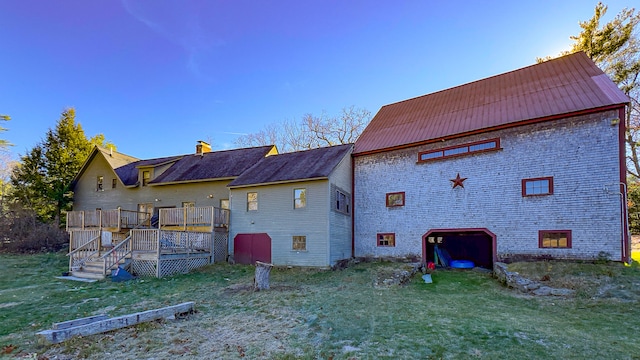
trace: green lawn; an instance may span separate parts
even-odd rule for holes
[[[539,298],[522,295],[503,287],[487,274],[473,271],[435,271],[433,284],[426,284],[416,275],[407,286],[382,289],[373,287],[373,280],[379,272],[402,265],[385,263],[366,263],[341,271],[316,271],[300,269],[273,269],[271,276],[272,289],[264,292],[251,292],[253,270],[250,266],[213,265],[192,273],[164,279],[145,279],[122,283],[109,282],[81,283],[55,279],[67,267],[65,256],[50,255],[0,256],[0,349],[9,345],[16,347],[8,356],[25,356],[29,354],[64,355],[74,358],[223,358],[337,359],[404,358],[489,358],[493,359],[550,358],[576,359],[587,358],[640,358],[640,323],[630,319],[640,319],[640,268],[636,265],[628,268],[619,263],[597,264],[569,264],[552,262],[513,264],[514,269],[534,277],[549,275],[551,284],[562,284],[578,291],[574,298]],[[183,319],[151,323],[109,333],[71,340],[61,345],[42,345],[35,341],[34,332],[50,327],[52,323],[102,313],[114,316],[185,302],[195,301],[198,312]]]

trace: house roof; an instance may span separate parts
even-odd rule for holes
[[[159,185],[168,183],[198,181],[213,179],[229,178],[238,176],[265,157],[274,150],[274,145],[221,151],[209,152],[201,154],[185,155],[176,160],[171,167],[148,183],[151,185]]]
[[[110,166],[113,169],[124,166],[134,162],[139,161],[139,159],[110,149],[106,149],[95,145],[91,152],[83,164],[80,170],[76,175],[72,181],[72,187],[74,187],[80,177],[84,172],[88,166],[98,154],[101,154]]]
[[[149,159],[141,160],[124,165],[115,169],[116,173],[121,180],[125,186],[134,186],[138,182],[138,178],[139,168],[144,167],[151,167],[176,161],[183,156],[171,156],[173,157],[168,157]]]
[[[351,153],[353,145],[351,144],[340,145],[290,153],[285,153],[267,157],[263,159],[243,173],[228,185],[230,188],[275,183],[287,182],[323,178],[328,178],[331,173],[344,157]]]
[[[354,155],[378,152],[398,148],[413,146],[436,140],[511,126],[537,119],[541,121],[559,115],[576,113],[628,103],[629,99],[582,51],[570,55],[434,93],[383,106],[356,141]]]

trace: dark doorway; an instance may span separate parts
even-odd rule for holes
[[[495,235],[486,229],[434,229],[426,233],[423,237],[423,261],[427,262],[435,260],[434,251],[436,245],[441,249],[445,249],[454,260],[469,260],[474,262],[475,266],[489,269],[493,269],[493,265],[495,257]]]
[[[234,259],[237,264],[255,264],[256,261],[271,263],[271,239],[267,233],[252,233],[250,234],[237,234],[234,239]]]

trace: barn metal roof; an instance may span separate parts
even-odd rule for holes
[[[352,144],[346,144],[303,151],[279,154],[267,157],[263,159],[252,167],[247,170],[229,184],[229,188],[296,181],[312,179],[328,178],[331,173],[334,169],[350,152],[353,146]]]
[[[419,97],[383,106],[356,141],[354,155],[378,152],[401,147],[407,147],[443,138],[490,130],[536,119],[542,120],[559,115],[575,113],[628,103],[629,99],[582,51],[538,64]]]

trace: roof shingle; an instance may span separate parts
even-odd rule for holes
[[[339,145],[309,150],[282,154],[266,157],[243,173],[228,185],[230,187],[238,187],[272,183],[295,181],[308,179],[327,178],[344,157],[349,154],[353,146],[352,144]]]
[[[115,169],[116,173],[126,186],[134,186],[138,181],[139,167],[155,166],[174,162],[167,170],[148,183],[152,185],[159,185],[171,183],[201,181],[235,177],[267,155],[274,147],[270,145],[266,146],[210,152],[202,154],[193,154],[141,160],[130,163]]]

